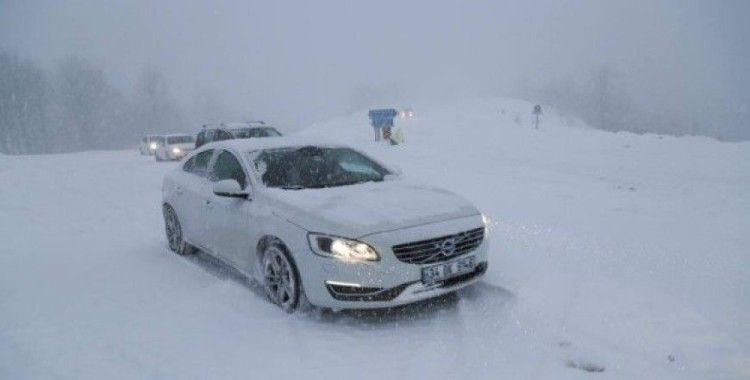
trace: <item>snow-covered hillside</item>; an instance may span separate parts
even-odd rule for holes
[[[317,124],[301,132],[355,145],[390,164],[402,167],[405,175],[446,187],[471,199],[492,219],[490,269],[484,281],[454,297],[386,312],[317,313],[287,316],[264,300],[257,286],[245,283],[237,274],[203,255],[187,259],[170,254],[165,243],[159,203],[161,175],[175,164],[158,164],[131,151],[0,158],[0,378],[389,378],[563,379],[567,378],[664,379],[749,378],[750,370],[750,143],[722,143],[702,138],[679,138],[599,132],[546,108],[539,131],[531,127],[530,102],[490,98],[442,106],[415,106],[416,120],[397,122],[406,134],[406,144],[397,147],[374,142],[365,112]]]

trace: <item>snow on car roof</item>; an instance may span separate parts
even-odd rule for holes
[[[280,137],[272,137],[245,139],[235,139],[212,142],[205,145],[207,147],[218,148],[225,147],[233,149],[237,151],[247,152],[262,149],[267,149],[291,147],[310,145],[319,146],[342,146],[342,144],[330,142],[323,139],[300,136],[284,136]]]
[[[220,126],[227,128],[255,128],[272,127],[272,125],[261,122],[232,122],[228,123],[224,123]]]
[[[167,137],[186,136],[195,137],[195,135],[190,133],[173,133],[171,134],[158,134],[146,135],[146,137]]]

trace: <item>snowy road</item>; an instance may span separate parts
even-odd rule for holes
[[[488,101],[418,112],[420,118],[407,127],[407,146],[396,148],[369,144],[365,119],[340,119],[314,126],[309,133],[334,134],[404,168],[404,172],[465,194],[493,219],[490,271],[483,282],[452,297],[386,312],[324,312],[287,316],[265,301],[257,287],[205,255],[184,259],[167,251],[160,210],[160,178],[174,163],[158,163],[129,151],[17,157],[0,156],[0,378],[130,379],[279,378],[477,378],[558,379],[587,377],[677,379],[750,378],[750,236],[750,144],[722,144],[705,139],[683,139],[613,134],[563,127],[566,121],[549,116],[540,133],[513,124],[513,113],[528,106],[514,101]],[[462,131],[462,139],[439,139],[455,124],[476,126]],[[355,128],[365,128],[361,138],[353,135]],[[501,106],[508,120],[498,116]]]

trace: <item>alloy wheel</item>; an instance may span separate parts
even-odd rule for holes
[[[267,295],[272,302],[278,305],[286,312],[292,312],[296,306],[298,289],[296,275],[292,266],[287,257],[281,249],[275,246],[272,246],[266,249],[264,257],[264,286]]]
[[[182,242],[182,233],[180,224],[178,219],[173,209],[168,206],[164,206],[164,213],[166,234],[168,241],[170,250],[177,253],[180,253]]]

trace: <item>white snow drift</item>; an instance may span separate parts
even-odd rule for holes
[[[161,177],[174,163],[158,164],[132,151],[40,156],[0,156],[0,378],[291,378],[481,378],[556,379],[589,377],[674,379],[743,378],[750,376],[750,235],[750,143],[722,143],[703,138],[679,138],[598,132],[546,108],[539,131],[531,128],[530,102],[490,99],[443,106],[414,107],[417,118],[401,123],[407,143],[395,147],[373,143],[365,112],[315,125],[303,132],[353,144],[388,163],[403,167],[405,175],[453,190],[474,202],[492,219],[490,267],[484,281],[454,297],[385,312],[285,314],[264,300],[259,288],[204,255],[184,260],[167,251],[159,205]]]

